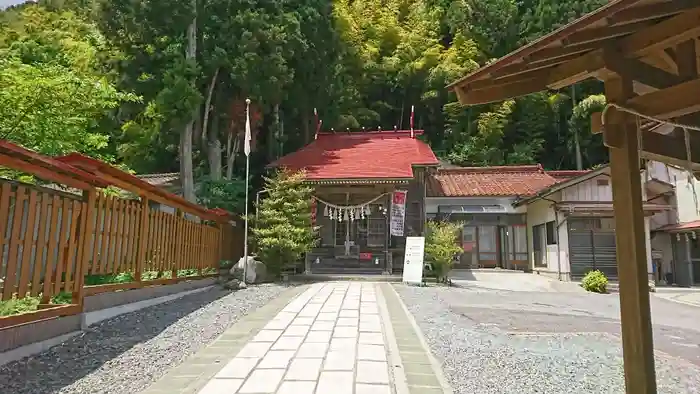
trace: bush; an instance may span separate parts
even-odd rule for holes
[[[428,223],[428,231],[426,239],[425,252],[426,260],[431,263],[436,278],[438,282],[447,283],[448,278],[455,256],[463,252],[463,249],[458,245],[460,231],[462,227],[462,223],[454,223],[443,221],[432,221]]]
[[[607,289],[608,279],[602,272],[598,270],[594,270],[587,273],[583,279],[581,285],[584,289],[591,292],[602,293],[606,293]]]
[[[280,170],[272,178],[265,178],[267,195],[260,203],[257,220],[252,230],[253,240],[259,251],[258,255],[266,266],[268,274],[274,278],[279,277],[284,266],[297,261],[317,243],[317,227],[313,226],[311,219],[312,188],[304,184],[304,173]]]

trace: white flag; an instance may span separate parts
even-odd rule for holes
[[[246,99],[246,122],[245,127],[244,148],[244,152],[246,156],[250,155],[251,148],[250,143],[251,145],[251,133],[250,118],[249,113],[250,99]]]

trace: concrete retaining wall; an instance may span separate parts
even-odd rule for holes
[[[196,280],[183,282],[171,285],[167,285],[148,287],[123,291],[110,292],[102,293],[85,297],[84,306],[84,312],[91,312],[104,309],[145,300],[165,296],[212,285],[216,282],[216,278],[208,278],[206,279]]]
[[[2,330],[0,330],[0,362],[4,358],[2,353],[25,346],[49,340],[81,330],[81,324],[84,314],[54,318],[32,322]],[[85,313],[98,311],[114,307],[157,298],[210,286],[216,283],[216,277],[198,280],[188,281],[170,285],[166,285],[97,294],[85,297],[84,309]]]

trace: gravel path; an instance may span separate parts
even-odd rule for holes
[[[64,343],[36,356],[8,364],[0,368],[0,394],[46,394],[50,393],[111,394],[137,394],[196,351],[216,338],[242,316],[266,303],[280,294],[286,288],[278,285],[260,285],[232,293],[217,287],[162,304],[119,316],[105,321]]]
[[[434,355],[442,362],[445,374],[456,394],[535,394],[551,394],[574,393],[581,394],[624,393],[621,345],[618,336],[604,332],[597,332],[597,325],[587,320],[599,318],[582,316],[560,315],[549,312],[544,320],[541,311],[486,309],[482,297],[485,293],[453,288],[421,288],[396,285],[396,289],[418,323]],[[660,353],[656,359],[658,393],[689,394],[700,393],[700,368],[686,361]],[[548,323],[549,332],[543,335],[512,334],[513,328],[524,327],[531,331],[546,332],[533,327],[533,319]],[[559,324],[567,328],[558,332],[552,332]],[[502,319],[494,319],[494,315],[501,315]],[[517,294],[511,299],[518,300]],[[470,304],[479,306],[473,309]]]

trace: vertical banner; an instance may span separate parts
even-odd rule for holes
[[[394,191],[392,194],[392,200],[390,216],[390,235],[395,236],[403,236],[404,234],[405,211],[406,207],[406,199],[407,191]]]
[[[312,197],[311,206],[311,224],[313,228],[316,224],[317,208],[317,203],[316,199]]]

